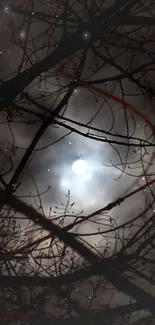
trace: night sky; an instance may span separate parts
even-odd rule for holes
[[[75,202],[74,210],[79,213],[82,209],[86,213],[102,207],[127,192],[141,185],[145,182],[142,163],[138,161],[141,151],[133,147],[128,148],[122,145],[115,145],[89,139],[74,133],[66,135],[69,131],[58,125],[50,126],[42,138],[25,169],[21,179],[20,194],[27,195],[36,191],[35,186],[43,193],[50,186],[48,193],[42,196],[43,205],[46,212],[52,206],[59,205],[66,202],[66,195],[70,189],[71,202]],[[64,116],[78,122],[104,130],[126,136],[127,129],[126,119],[128,119],[128,134],[138,138],[145,139],[152,135],[152,129],[141,118],[128,109],[124,110],[122,105],[101,95],[87,89],[77,88],[70,99]],[[30,55],[33,59],[31,47],[43,46],[49,36],[44,32],[47,27],[45,23],[33,21],[30,26],[26,18],[12,10],[9,4],[4,5],[4,9],[1,13],[1,61],[1,78],[5,76],[9,78],[16,74],[23,57],[23,49],[27,36]],[[20,123],[20,116],[19,121],[8,126],[1,124],[1,147],[8,154],[13,142],[17,150],[14,159],[13,171],[16,167],[26,148],[32,139],[39,125],[39,121],[33,125]],[[69,79],[60,76],[59,79],[49,78],[44,83],[44,78],[35,80],[26,89],[33,99],[37,101],[49,109],[55,100],[59,101],[62,95],[57,98],[54,92],[68,83]],[[149,111],[149,119],[153,120],[151,103],[145,99],[135,85],[126,79],[122,85],[125,95],[124,100],[133,105],[147,116]],[[101,77],[111,77],[119,72],[116,68],[107,64],[97,72],[96,63],[92,56],[92,52],[88,50],[83,76],[86,77],[94,73],[93,79]],[[123,205],[119,215],[114,211],[111,216],[118,218],[120,222],[130,218],[131,214],[139,212],[140,206],[146,195],[143,191],[132,199],[132,213],[130,209],[130,200]],[[144,60],[143,55],[132,58],[129,50],[125,55],[119,55],[116,62],[123,67],[131,66],[135,67],[138,62]],[[114,95],[122,99],[120,85],[115,82],[108,82],[97,86],[101,89],[107,90]],[[72,169],[72,164],[79,159],[86,160],[87,166],[86,174],[76,175]],[[153,159],[149,147],[144,157],[144,164],[149,175],[153,172],[153,167],[148,164],[150,160],[153,165]],[[50,8],[49,4],[40,5],[38,0],[35,6],[37,11],[49,12]],[[66,59],[64,70],[71,71],[71,61]],[[33,104],[27,104],[22,99],[18,102],[32,109],[36,109]],[[69,124],[87,134],[89,128],[82,129],[77,125]],[[42,49],[35,60],[41,59],[41,55],[46,55]],[[119,48],[113,50],[113,57],[119,52]],[[84,228],[91,230],[87,222]],[[54,77],[55,68],[50,71]],[[74,61],[78,63],[78,54]],[[87,37],[87,29],[83,37]],[[116,142],[123,139],[115,138]],[[10,178],[11,172],[5,178]],[[25,59],[27,65],[29,59]],[[97,133],[101,137],[105,136]]]
[[[145,150],[139,147],[139,140],[148,141],[151,145],[154,141],[153,128],[142,117],[142,113],[155,126],[155,110],[153,101],[143,94],[137,86],[127,78],[120,82],[114,81],[109,81],[94,86],[109,93],[122,100],[122,104],[117,101],[86,87],[75,87],[67,105],[61,118],[56,118],[54,123],[50,125],[40,140],[19,179],[20,183],[16,193],[18,197],[36,207],[40,205],[39,199],[30,196],[45,192],[41,197],[41,202],[45,215],[49,216],[50,206],[53,214],[64,209],[69,196],[72,205],[70,213],[86,215],[101,208],[120,197],[138,188],[154,178],[155,169],[154,160],[154,147],[148,146]],[[1,4],[0,21],[0,80],[9,80],[32,65],[38,62],[59,46],[63,28],[59,27],[56,20],[63,11],[63,6],[49,1],[27,1],[23,2],[19,0]],[[0,156],[1,172],[10,170],[4,177],[5,181],[9,182],[22,157],[38,129],[41,123],[35,116],[18,112],[11,122],[7,121],[5,112],[1,112],[0,139]],[[68,84],[74,79],[58,74],[58,68],[73,75],[74,70],[78,65],[82,56],[82,52],[77,52],[73,57],[69,57],[63,61],[63,66],[58,64],[34,79],[24,90],[33,101],[29,101],[22,95],[16,98],[16,104],[42,114],[48,114],[35,106],[34,102],[38,103],[50,111],[56,107],[64,95]],[[111,46],[109,57],[114,58],[115,66],[95,58],[90,49],[86,51],[85,63],[82,74],[83,79],[92,80],[103,78],[111,78],[121,72],[116,68],[117,64],[123,69],[133,69],[149,60],[147,51],[154,51],[150,42],[144,52],[133,50],[135,54],[130,49],[125,51],[120,47]],[[75,230],[81,234],[92,233],[109,229],[111,217],[117,226],[137,216],[151,199],[150,189],[146,188],[130,198],[107,214],[101,215],[97,224],[87,221]],[[106,247],[113,250],[115,237],[109,239],[100,235],[85,236],[85,240],[101,251]],[[45,14],[58,15],[54,21],[56,28],[50,28],[50,23],[35,19],[36,11]],[[135,40],[142,35],[154,38],[154,30],[142,28],[140,34],[132,35]],[[84,28],[81,37],[88,43],[92,36],[88,28]],[[154,83],[153,71],[148,73],[142,78],[147,83]],[[101,47],[100,52],[106,56],[108,52],[108,44]],[[20,224],[23,232],[28,224],[27,220],[21,220]],[[138,144],[133,146],[123,145],[128,143],[127,136],[131,138],[129,142]],[[81,9],[75,4],[73,8],[79,14]],[[103,133],[91,130],[90,127],[99,128]],[[24,15],[22,10],[27,10],[32,16]],[[128,31],[133,27],[124,27],[123,34]],[[129,105],[134,107],[141,113],[138,115]],[[75,32],[77,27],[68,28],[69,31]],[[83,283],[82,289],[89,293],[88,284],[86,290]],[[8,158],[12,154],[12,168]],[[72,165],[78,160],[76,167]],[[81,162],[83,170],[78,166]],[[71,219],[66,219],[66,225]],[[123,104],[123,102],[127,102],[128,106]],[[107,37],[104,42],[109,42]],[[70,128],[65,128],[66,123]],[[73,127],[78,132],[73,132]],[[155,210],[155,205],[150,212]],[[116,302],[120,297],[116,296]],[[28,239],[32,240],[31,234]],[[16,12],[21,9],[21,13]],[[85,129],[81,126],[85,124]]]

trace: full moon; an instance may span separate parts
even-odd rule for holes
[[[77,175],[83,175],[87,172],[88,166],[88,165],[85,160],[81,159],[77,160],[73,163],[72,168],[73,172]]]

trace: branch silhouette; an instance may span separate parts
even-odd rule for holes
[[[79,255],[83,257],[88,261],[92,263],[96,262],[100,262],[100,258],[92,251],[88,248],[71,234],[62,229],[51,221],[39,213],[27,204],[22,202],[13,195],[6,195],[4,191],[0,189],[0,204],[6,204],[8,205],[17,211],[23,214],[31,220],[36,224],[42,226],[42,228],[52,233],[56,236],[66,244],[76,251]],[[118,290],[123,292],[130,296],[136,300],[140,303],[142,308],[147,308],[155,316],[154,304],[155,306],[155,298],[150,294],[149,294],[139,287],[134,284],[128,280],[126,276],[120,274],[120,268],[119,264],[112,269],[108,266],[111,266],[111,263],[107,262],[102,267],[102,273],[108,281],[112,283]]]

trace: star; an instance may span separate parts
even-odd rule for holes
[[[84,31],[82,34],[82,38],[87,41],[89,41],[91,37],[91,35],[89,31]]]

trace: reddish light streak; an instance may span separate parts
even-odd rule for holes
[[[81,80],[79,84],[85,88],[90,89],[96,92],[97,93],[107,97],[108,98],[113,100],[113,101],[118,103],[122,105],[134,113],[138,116],[147,124],[152,128],[155,129],[155,125],[141,112],[135,107],[129,103],[110,93],[106,91],[101,88],[90,84],[86,84],[85,82]],[[71,73],[67,72],[60,68],[59,67],[56,71],[56,74],[59,75],[69,78],[74,78],[74,75]]]
[[[137,108],[123,100],[100,88],[90,84],[87,85],[85,82],[84,85],[82,80],[80,83],[85,88],[94,90],[95,92],[105,96],[110,99],[111,99],[116,102],[121,104],[125,107],[129,109],[138,116],[152,128],[155,129],[155,125],[145,116]],[[19,254],[30,248],[43,242],[53,237],[53,236],[50,234],[38,239],[31,243],[27,244],[13,252],[9,252],[11,253],[6,255],[10,257],[11,260],[11,256],[18,254]],[[124,195],[124,199],[128,198],[142,190],[151,185],[155,182],[155,179],[151,180],[153,181],[148,182],[142,186],[135,190],[129,193],[125,196]],[[63,69],[59,68],[58,68],[56,72],[57,75],[60,75],[69,78],[74,78],[73,74],[65,71]],[[91,218],[94,214],[95,213],[88,215],[85,219],[81,220],[78,220],[74,225],[80,224]],[[67,230],[67,226],[63,228]]]

